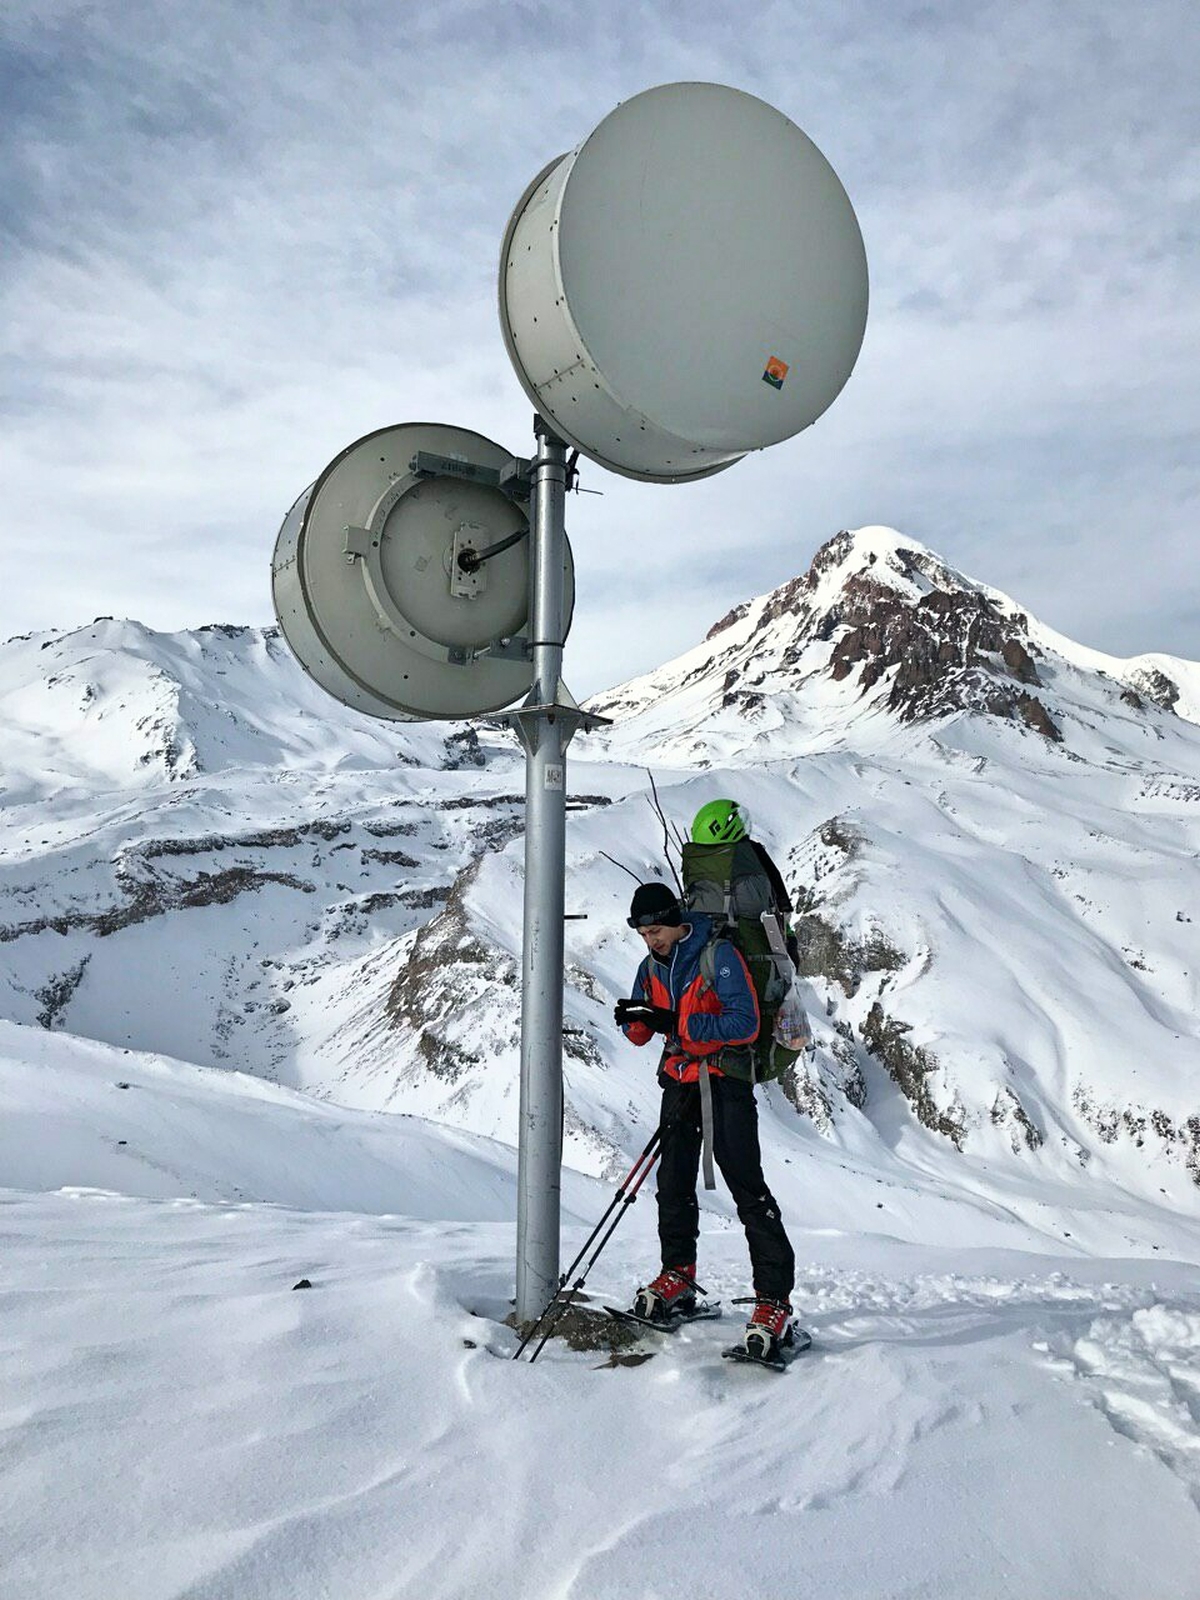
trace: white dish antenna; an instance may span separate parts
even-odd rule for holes
[[[529,464],[473,431],[441,424],[405,424],[374,431],[345,449],[293,505],[279,531],[272,564],[273,599],[282,632],[305,670],[337,700],[368,715],[395,720],[457,719],[499,710],[528,694],[535,676],[526,629],[530,604]],[[573,610],[573,568],[569,545],[563,549],[566,626]]]
[[[845,191],[821,152],[782,113],[742,91],[686,82],[653,88],[616,108],[575,151],[552,161],[527,188],[507,225],[500,262],[499,298],[503,337],[519,379],[535,408],[536,458],[526,462],[472,431],[446,425],[408,423],[369,434],[344,450],[292,507],[278,535],[272,569],[276,617],[301,666],[333,696],[367,715],[396,720],[465,719],[524,702],[503,716],[526,750],[526,788],[516,1309],[521,1324],[540,1317],[558,1290],[562,1105],[566,750],[575,733],[605,721],[580,709],[562,681],[562,654],[574,600],[573,567],[564,529],[564,503],[572,475],[568,444],[613,471],[641,480],[672,482],[704,477],[808,427],[834,402],[855,365],[865,329],[869,285],[861,233]]]
[[[526,190],[508,223],[499,266],[500,320],[510,359],[529,399],[563,438],[604,467],[635,479],[670,482],[706,476],[808,427],[832,404],[852,372],[864,335],[868,298],[866,256],[856,217],[838,177],[814,143],[782,113],[745,92],[715,84],[679,83],[655,87],[616,107],[576,150],[551,162]]]

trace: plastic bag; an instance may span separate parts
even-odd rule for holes
[[[788,1051],[799,1052],[807,1049],[812,1043],[812,1034],[797,985],[793,980],[776,1015],[773,1031],[773,1042]]]

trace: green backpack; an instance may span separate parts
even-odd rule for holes
[[[748,1046],[728,1046],[710,1060],[726,1075],[753,1083],[777,1079],[797,1058],[800,1052],[784,1048],[772,1039],[776,1015],[791,986],[793,970],[784,944],[784,919],[774,897],[769,878],[749,838],[712,845],[685,843],[681,852],[685,909],[712,916],[715,933],[700,954],[700,972],[706,987],[715,988],[715,944],[719,938],[730,941],[745,959],[758,1002],[761,1021],[758,1037]],[[764,925],[764,913],[776,921]]]

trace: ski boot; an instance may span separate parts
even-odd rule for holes
[[[743,1341],[746,1354],[752,1359],[771,1365],[781,1364],[795,1344],[795,1331],[791,1305],[786,1301],[777,1301],[759,1297],[747,1325]]]
[[[649,1284],[638,1289],[631,1310],[633,1316],[641,1320],[666,1326],[693,1317],[697,1310],[697,1290],[694,1265],[665,1269]]]

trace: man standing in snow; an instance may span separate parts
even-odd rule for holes
[[[750,1044],[758,1034],[761,1014],[744,957],[728,939],[715,941],[712,986],[704,981],[699,958],[714,933],[712,917],[689,912],[685,921],[677,897],[664,883],[640,884],[633,897],[628,923],[644,940],[648,951],[635,976],[631,997],[618,1003],[613,1016],[628,1038],[640,1047],[661,1033],[665,1042],[657,1074],[663,1093],[660,1121],[661,1145],[657,1195],[663,1271],[636,1294],[634,1314],[667,1325],[696,1314],[696,1249],[700,1225],[696,1186],[702,1148],[709,1143],[747,1233],[757,1303],[747,1328],[746,1349],[775,1358],[787,1338],[791,1317],[790,1295],[794,1280],[794,1256],[776,1204],[763,1179],[753,1084],[722,1074],[717,1060],[723,1047]]]

